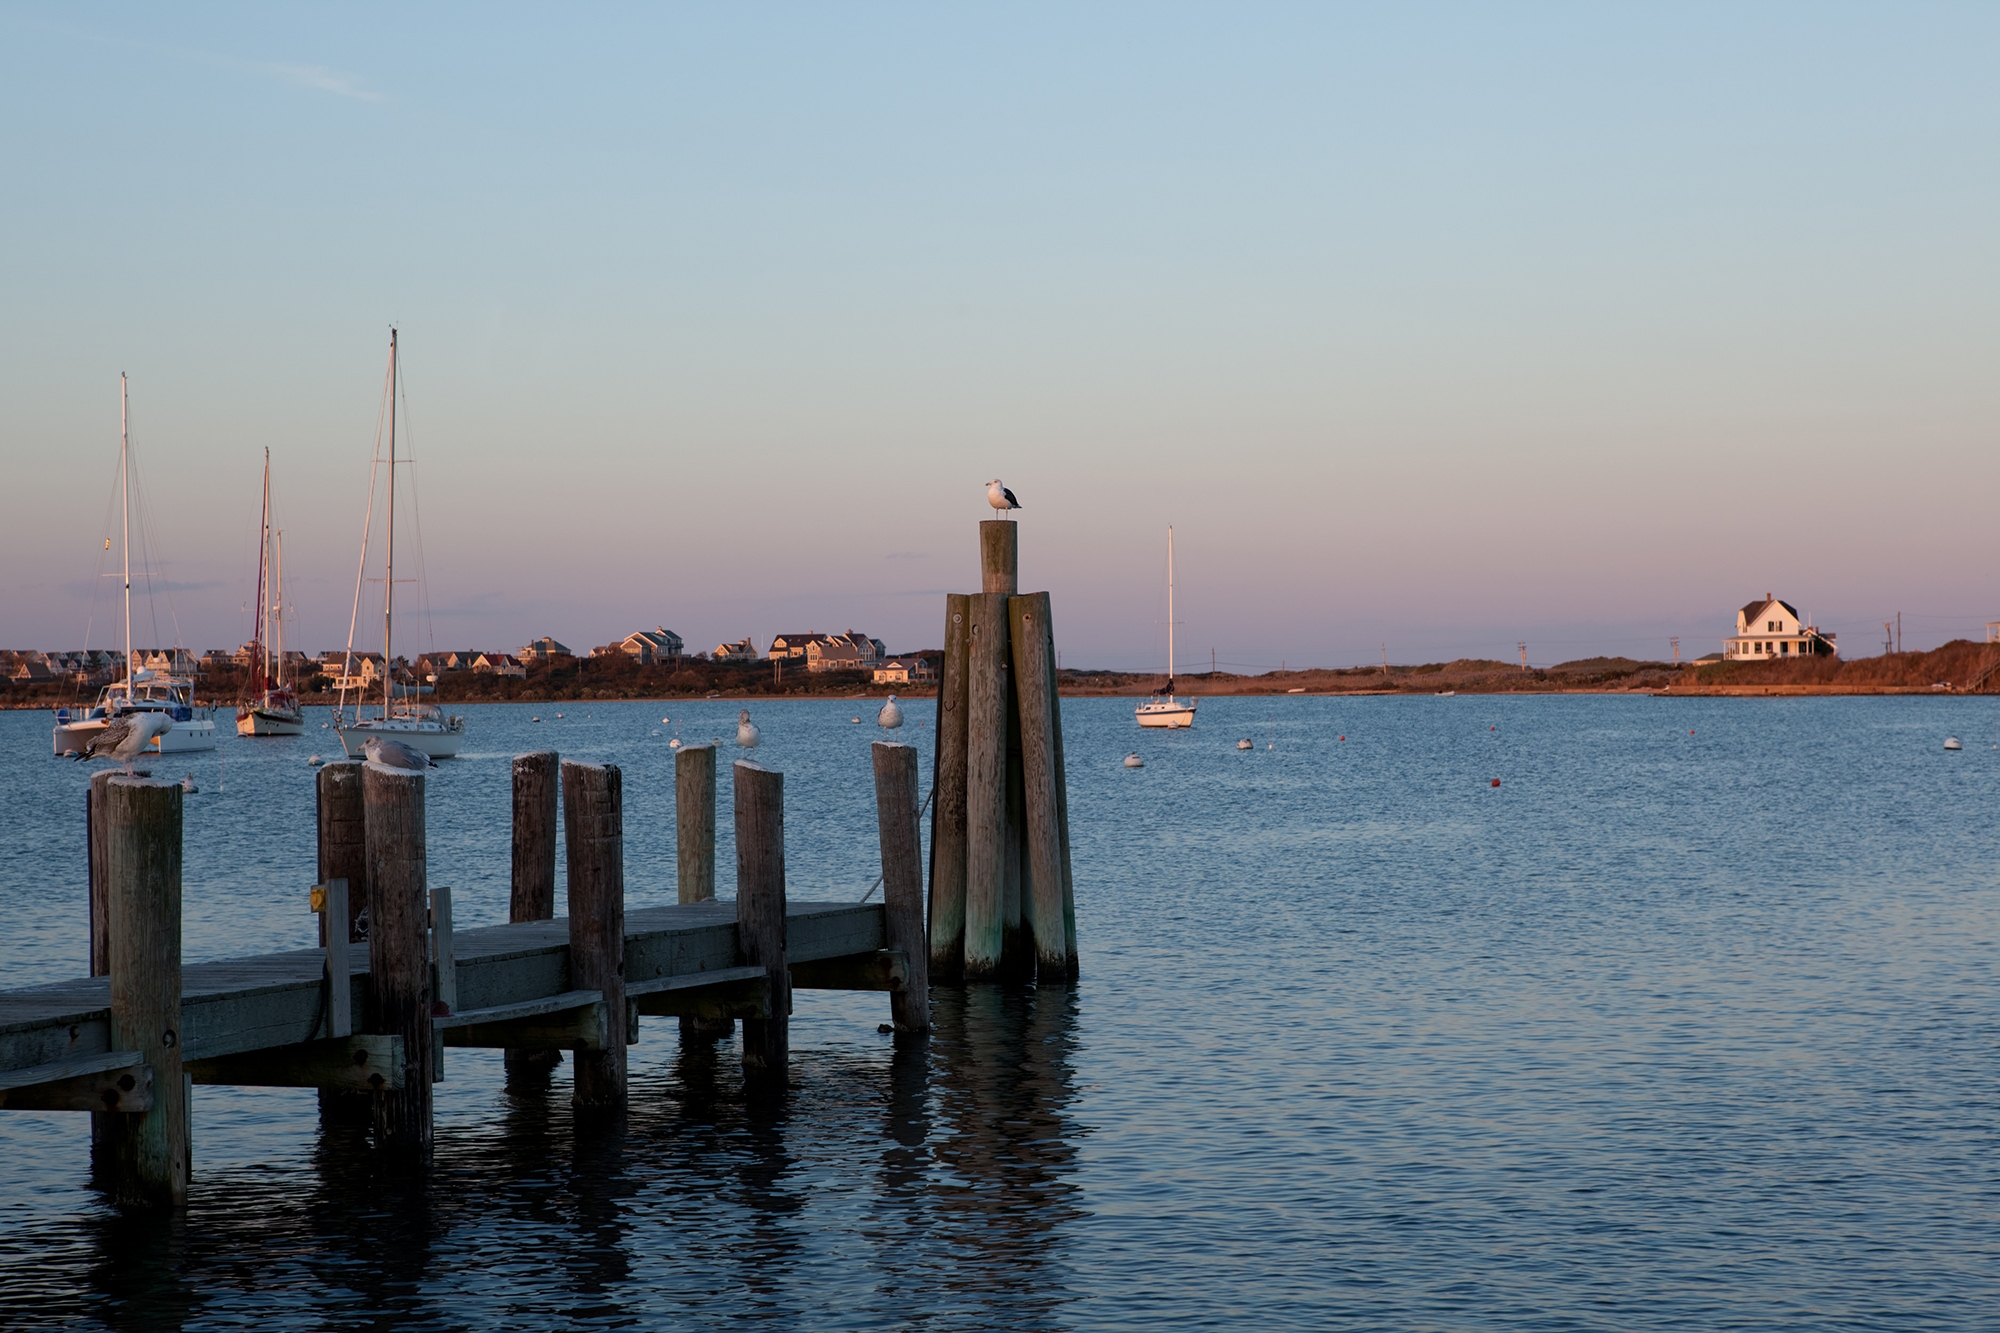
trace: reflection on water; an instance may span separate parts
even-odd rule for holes
[[[1012,993],[991,986],[937,993],[935,1036],[885,1040],[871,1051],[817,1048],[798,1053],[789,1089],[746,1088],[736,1042],[666,1037],[657,1064],[641,1067],[627,1115],[574,1111],[566,1078],[484,1094],[489,1115],[440,1127],[436,1162],[427,1175],[374,1151],[351,1119],[275,1126],[266,1149],[283,1149],[284,1130],[305,1129],[314,1139],[300,1169],[246,1164],[203,1174],[187,1217],[164,1222],[94,1209],[9,1239],[1,1309],[7,1327],[80,1322],[112,1329],[303,1328],[376,1321],[397,1328],[707,1326],[752,1317],[786,1327],[873,1328],[904,1320],[958,1327],[1041,1328],[1061,1323],[1063,1230],[1076,1219],[1071,1065],[1077,998],[1068,988]],[[89,1253],[80,1272],[50,1259],[73,1228]],[[499,1069],[466,1069],[479,1056],[454,1050],[455,1076],[472,1082]],[[307,1093],[289,1099],[302,1114],[315,1110]],[[31,1274],[19,1263],[38,1249],[44,1258]]]

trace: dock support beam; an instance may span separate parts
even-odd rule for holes
[[[375,1138],[384,1147],[427,1157],[432,1147],[433,1035],[427,921],[427,854],[425,820],[425,780],[422,773],[393,769],[371,761],[362,765],[370,915],[369,946],[374,1025],[379,1032],[403,1038],[404,1063],[401,1089],[373,1092]]]
[[[994,980],[1002,973],[1007,869],[1007,655],[1006,595],[993,593],[968,597],[970,615],[968,704],[967,708],[965,924],[962,975],[969,981]]]
[[[553,919],[558,815],[558,754],[550,750],[517,755],[512,763],[512,871],[509,910],[510,923]],[[509,1083],[545,1081],[548,1071],[562,1060],[560,1049],[509,1049],[504,1052],[503,1061]]]
[[[115,1203],[129,1207],[182,1207],[186,1202],[189,1178],[190,1112],[181,1041],[182,792],[178,784],[119,776],[106,783],[103,794],[108,901],[111,1047],[135,1053],[152,1069],[152,1107],[143,1113],[104,1116],[96,1160]]]
[[[575,1051],[574,1103],[579,1106],[616,1107],[625,1104],[627,1084],[627,1014],[624,975],[624,898],[621,770],[616,766],[565,761],[562,766],[572,989],[602,991],[604,1024],[602,1049]]]
[[[1069,966],[1059,808],[1061,795],[1056,782],[1055,724],[1051,701],[1053,678],[1048,594],[1038,593],[1010,598],[1011,636],[1021,724],[1025,815],[1023,830],[1030,894],[1024,905],[1032,928],[1036,973],[1039,980],[1067,981]]]
[[[884,890],[886,949],[903,953],[909,969],[902,988],[891,992],[892,1019],[897,1034],[922,1033],[930,1028],[928,955],[924,925],[922,861],[918,822],[918,767],[916,750],[907,744],[877,741],[872,748]]]
[[[738,941],[742,965],[764,967],[769,983],[769,1017],[743,1020],[743,1057],[746,1073],[783,1085],[788,1073],[788,1020],[791,1000],[785,936],[786,902],[783,820],[783,775],[747,759],[734,763]]]

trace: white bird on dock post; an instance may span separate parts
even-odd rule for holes
[[[428,755],[399,741],[371,736],[362,746],[368,761],[379,763],[391,768],[408,771],[419,771],[435,766]]]
[[[133,712],[114,720],[88,742],[82,751],[74,757],[79,760],[101,756],[122,762],[127,775],[133,774],[135,761],[152,746],[154,738],[172,730],[173,722],[167,714],[156,712]]]
[[[739,711],[739,724],[737,730],[737,742],[740,748],[753,749],[760,744],[761,736],[759,730],[750,720],[749,710],[745,709]]]
[[[903,724],[904,719],[895,694],[891,694],[878,712],[877,719],[878,726],[888,729],[900,728]]]
[[[987,482],[987,499],[990,506],[1001,513],[1021,507],[1013,493],[997,478]]]

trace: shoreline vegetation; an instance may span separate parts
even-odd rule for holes
[[[1807,696],[1964,693],[2000,690],[2000,645],[1957,640],[1927,652],[1894,653],[1851,660],[1832,658],[1721,662],[1702,665],[1598,657],[1527,670],[1499,660],[1464,659],[1443,663],[1281,671],[1252,675],[1189,672],[1176,678],[1177,692],[1196,697],[1277,695],[1640,693],[1680,697]],[[689,658],[670,664],[641,665],[628,658],[569,658],[531,664],[525,679],[464,671],[444,675],[427,701],[445,705],[468,703],[550,703],[623,700],[837,698],[935,698],[936,683],[875,684],[860,672],[774,671],[770,663],[736,664]],[[1142,697],[1166,686],[1164,674],[1066,669],[1059,672],[1060,693],[1067,697],[1111,696]],[[90,703],[99,689],[69,682],[0,680],[0,709],[37,709]],[[246,694],[246,671],[202,672],[195,691],[203,702],[226,707]],[[301,704],[331,707],[338,695],[301,689]]]

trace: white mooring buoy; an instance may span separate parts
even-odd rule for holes
[[[1129,753],[1124,760],[1124,766],[1130,768],[1138,768],[1144,766],[1144,762],[1137,752]]]
[[[1943,743],[1943,749],[1950,751],[1957,751],[1963,749],[1960,740],[1955,736],[1948,736]]]

